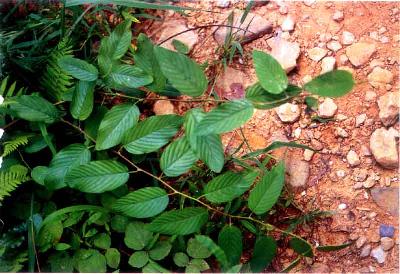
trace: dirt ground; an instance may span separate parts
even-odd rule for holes
[[[300,188],[294,189],[296,202],[306,211],[319,208],[323,210],[335,210],[337,215],[312,225],[312,229],[301,232],[311,243],[322,245],[339,244],[362,237],[366,237],[366,242],[361,247],[353,246],[337,252],[318,253],[313,261],[305,261],[292,271],[299,272],[385,272],[398,273],[399,261],[398,214],[391,214],[374,202],[368,188],[355,189],[354,176],[361,172],[366,172],[380,178],[373,188],[390,186],[398,188],[399,180],[397,170],[384,169],[376,163],[374,157],[363,152],[369,143],[372,131],[383,126],[378,115],[379,111],[376,99],[368,102],[365,98],[368,91],[376,92],[378,98],[388,92],[399,90],[399,59],[400,55],[399,38],[400,31],[399,20],[399,2],[317,2],[310,4],[297,1],[284,2],[288,13],[280,11],[280,3],[272,2],[254,7],[251,11],[272,22],[275,30],[288,15],[292,16],[296,24],[294,30],[290,34],[289,41],[294,41],[300,44],[300,56],[297,61],[297,68],[288,74],[292,82],[302,84],[302,79],[307,75],[314,77],[320,74],[321,63],[313,61],[305,55],[307,51],[321,43],[320,35],[330,34],[333,38],[340,37],[344,30],[354,34],[356,41],[364,41],[376,44],[376,51],[365,65],[356,68],[350,63],[340,64],[340,56],[344,54],[347,46],[343,45],[338,51],[327,53],[336,58],[337,66],[344,66],[351,69],[357,84],[354,90],[346,96],[334,100],[338,107],[335,121],[327,123],[313,123],[303,110],[299,121],[289,124],[281,123],[274,110],[257,110],[251,120],[244,126],[244,132],[252,149],[263,148],[276,139],[298,140],[305,144],[322,146],[320,153],[315,154],[309,163],[310,171],[306,185]],[[243,9],[246,5],[240,0],[226,8],[218,8],[215,1],[200,1],[198,2],[181,2],[180,5],[216,12],[192,11],[186,18],[175,12],[167,13],[166,21],[178,19],[184,20],[189,27],[223,22],[229,12],[235,8]],[[361,249],[369,244],[373,250],[380,242],[379,227],[383,224],[396,227],[395,247],[386,252],[385,263],[378,263],[372,256],[360,257]],[[252,65],[250,52],[255,48],[269,52],[268,42],[269,34],[243,46],[246,57],[241,60],[235,59],[231,67],[242,71],[245,76],[247,85],[257,81]],[[212,28],[197,29],[199,38],[190,55],[199,62],[212,61],[218,57],[215,53],[217,45],[212,36]],[[393,73],[394,79],[390,86],[382,89],[373,88],[368,82],[367,75],[372,71],[371,64],[372,60],[379,60],[382,66]],[[278,272],[297,257],[291,249],[273,264]],[[242,142],[241,136],[234,132],[224,136],[224,144],[228,147],[235,147]],[[361,164],[352,168],[346,161],[346,155],[351,148],[360,156]],[[355,128],[355,117],[361,114],[366,114],[367,118],[363,125]],[[335,131],[338,126],[344,129],[350,134],[347,138],[337,137]],[[149,33],[156,40],[161,22],[152,26]],[[336,11],[343,11],[344,19],[338,22],[331,18]],[[388,42],[371,38],[371,32],[378,32],[380,37],[384,36],[388,38]],[[290,152],[291,157],[303,158],[303,151],[298,149]],[[310,134],[315,141],[310,143]],[[400,125],[396,124],[394,128],[398,130]]]

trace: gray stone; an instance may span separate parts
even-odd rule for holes
[[[295,23],[293,18],[291,16],[287,16],[283,21],[281,25],[281,26],[282,31],[290,31],[294,30]]]
[[[236,10],[234,12],[234,18],[232,26],[236,28],[241,28],[244,30],[233,29],[232,33],[235,33],[236,37],[244,43],[249,42],[262,36],[268,33],[271,33],[273,28],[271,22],[260,16],[254,13],[250,12],[242,24],[240,21],[244,11]],[[231,28],[227,27],[218,27],[214,34],[214,38],[218,44],[223,45],[227,34]],[[227,24],[226,22],[223,24]]]
[[[375,247],[377,248],[372,249],[371,254],[370,252],[371,257],[375,258],[377,262],[381,264],[385,262],[386,256],[386,255],[382,247],[381,246]]]
[[[161,44],[161,46],[171,50],[175,50],[175,49],[172,43],[174,39],[178,40],[183,43],[187,46],[190,51],[198,41],[198,33],[192,30],[187,32],[188,28],[184,22],[179,20],[174,20],[166,22],[162,25],[160,29],[162,29],[161,35],[159,39],[159,42],[163,41],[168,38],[178,33],[185,31],[185,32]]]
[[[378,206],[384,210],[389,212],[392,216],[398,216],[399,212],[399,189],[396,187],[385,187],[383,188],[375,188],[371,189],[371,195],[374,201]]]

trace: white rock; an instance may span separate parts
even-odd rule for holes
[[[0,139],[1,139],[4,133],[5,132],[3,128],[0,128]]]
[[[305,5],[309,7],[313,5],[316,1],[317,0],[305,0],[303,1],[304,5]]]
[[[350,45],[354,43],[355,39],[354,33],[353,35],[352,33],[347,31],[343,31],[342,36],[342,43],[345,45]]]
[[[358,42],[346,48],[346,54],[353,65],[357,67],[362,65],[368,62],[373,53],[375,52],[376,48],[374,44],[367,43],[363,42]]]
[[[361,114],[357,116],[356,117],[356,127],[358,127],[364,123],[367,118],[367,115],[365,114]]]
[[[307,183],[309,175],[309,163],[301,160],[295,157],[288,157],[286,160],[286,171],[288,178],[288,182],[291,186],[296,187],[304,187]]]
[[[303,154],[304,160],[308,161],[312,161],[311,160],[314,154],[314,151],[307,149],[305,149]]]
[[[362,249],[360,253],[360,257],[364,258],[370,255],[371,249],[371,245],[365,245]]]
[[[367,91],[365,95],[365,100],[368,102],[372,102],[376,100],[377,94],[373,91]]]
[[[349,61],[348,57],[344,54],[340,55],[339,58],[340,64],[344,65],[345,64]]]
[[[343,20],[344,16],[343,12],[338,10],[333,14],[333,20],[339,22]]]
[[[372,70],[375,67],[379,67],[377,66],[381,67],[385,66],[385,63],[382,61],[378,59],[373,59],[370,63],[369,65]]]
[[[378,33],[375,31],[371,32],[370,31],[369,37],[374,40],[378,41],[379,39]]]
[[[343,210],[345,210],[347,207],[347,205],[343,203],[342,203],[338,205],[338,209]]]
[[[350,135],[347,132],[347,131],[342,128],[338,127],[337,129],[336,127],[335,134],[339,137],[346,138]]]
[[[230,3],[230,0],[218,0],[216,4],[216,6],[221,8],[225,8],[229,7]]]
[[[302,130],[299,126],[298,128],[295,129],[293,134],[295,138],[298,138],[296,139],[300,138]]]
[[[289,72],[297,66],[297,58],[299,57],[300,53],[300,47],[298,43],[294,42],[290,42],[285,40],[278,37],[274,38],[271,44],[271,48],[272,48],[271,54],[280,64],[286,72]]]
[[[293,104],[289,103],[285,103],[277,108],[276,112],[280,120],[285,123],[292,123],[296,121],[300,117],[301,111],[298,105]]]
[[[290,31],[294,30],[294,26],[295,24],[294,20],[291,16],[287,16],[282,23],[281,26],[282,31]]]
[[[379,164],[383,167],[391,169],[394,169],[398,168],[399,160],[396,142],[396,137],[393,132],[384,128],[380,128],[375,130],[372,134],[370,138],[370,149],[374,157]]]
[[[374,67],[372,72],[368,75],[368,80],[371,85],[376,88],[384,88],[385,86],[393,81],[393,73],[388,70],[384,69],[383,69],[380,67]]]
[[[381,264],[385,262],[386,256],[386,254],[381,246],[379,246],[371,250],[370,256],[376,259],[377,262]]]
[[[332,118],[336,113],[338,108],[337,106],[331,98],[325,98],[324,102],[319,105],[318,110],[318,115],[322,118]]]
[[[392,247],[393,249],[394,244],[395,244],[393,239],[388,237],[382,237],[380,240],[382,249],[385,251],[387,251],[391,249]]]
[[[341,49],[342,47],[340,43],[336,41],[331,41],[327,43],[327,48],[335,52]]]
[[[354,150],[350,150],[347,155],[346,157],[347,161],[348,162],[350,166],[355,167],[353,166],[358,166],[361,162],[360,163],[360,159],[358,155]]]
[[[325,57],[328,51],[325,49],[319,47],[315,47],[307,51],[308,55],[308,57],[312,60],[316,62],[320,61],[323,57]]]
[[[400,106],[400,91],[395,91],[397,92],[389,92],[380,97],[379,97],[378,101],[379,113],[379,117],[384,125],[388,127],[398,122]]]
[[[334,57],[326,57],[322,59],[321,64],[321,69],[322,67],[320,74],[322,74],[331,71],[335,68],[336,60]]]

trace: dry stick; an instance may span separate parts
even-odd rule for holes
[[[271,224],[262,222],[262,221],[253,218],[249,216],[245,216],[233,215],[223,212],[209,205],[198,199],[177,190],[170,185],[164,180],[148,171],[141,168],[131,161],[120,152],[118,151],[112,150],[112,152],[128,163],[130,165],[135,168],[137,172],[141,172],[153,178],[158,181],[166,187],[172,191],[172,194],[176,194],[194,201],[204,206],[209,210],[222,215],[235,219],[244,220],[248,220],[260,224],[268,230],[274,230],[284,234],[289,235],[296,238],[302,239],[302,238],[288,231],[282,230]],[[86,136],[95,143],[97,142],[83,130],[79,127],[66,120],[62,119],[61,121],[77,130]]]

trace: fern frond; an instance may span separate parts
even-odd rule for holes
[[[10,154],[18,149],[19,147],[24,146],[28,144],[29,140],[33,135],[31,134],[23,134],[25,135],[21,135],[15,136],[15,138],[9,141],[5,141],[3,144],[4,150],[2,155],[0,156],[4,157]]]
[[[23,94],[26,92],[26,88],[23,87],[16,90],[16,81],[15,81],[10,85],[8,86],[9,75],[1,81],[0,88],[0,95],[4,97],[9,97],[18,96]]]
[[[50,55],[47,63],[46,68],[40,80],[40,82],[47,96],[54,101],[58,101],[62,100],[63,94],[67,93],[69,89],[73,83],[73,78],[67,74],[59,67],[58,62],[59,59],[65,56],[72,56],[72,47],[69,38],[65,38],[60,41],[56,48],[54,49]]]
[[[29,180],[30,179],[28,175],[28,170],[25,166],[19,165],[12,165],[8,170],[0,172],[0,201],[4,199],[5,196],[9,196],[11,192],[15,189],[21,184]]]

